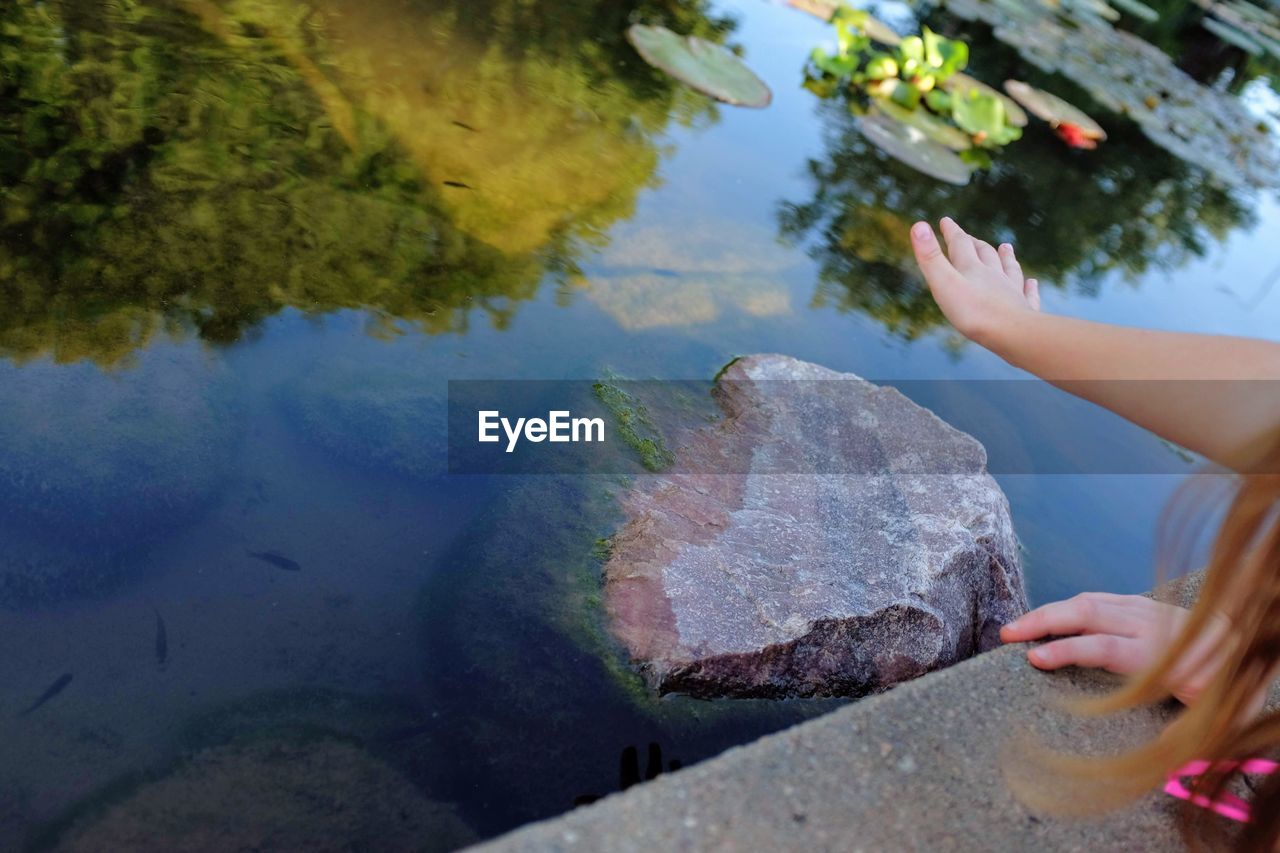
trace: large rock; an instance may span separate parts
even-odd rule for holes
[[[606,603],[614,631],[657,690],[709,697],[863,696],[995,647],[999,627],[1027,610],[1016,543],[1006,498],[987,470],[982,445],[890,388],[783,356],[761,355],[739,359],[723,372],[714,388],[725,418],[682,441],[671,473],[643,480],[622,500],[628,520],[615,539],[605,571]]]

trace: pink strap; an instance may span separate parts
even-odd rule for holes
[[[1184,784],[1184,778],[1202,775],[1215,766],[1225,771],[1237,770],[1250,774],[1271,774],[1280,769],[1280,764],[1274,761],[1254,758],[1239,762],[1223,762],[1215,763],[1203,760],[1191,761],[1169,775],[1163,791],[1177,798],[1187,800],[1201,807],[1210,809],[1220,815],[1239,822],[1249,822],[1250,805],[1240,798],[1229,793],[1222,793],[1217,800],[1211,800],[1203,794],[1193,794]]]

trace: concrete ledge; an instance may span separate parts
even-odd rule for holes
[[[1043,742],[1094,753],[1115,752],[1153,737],[1177,710],[1173,703],[1104,719],[1080,719],[1064,711],[1061,700],[1105,691],[1117,682],[1105,674],[1074,670],[1050,674],[1037,671],[1025,661],[1025,646],[1005,647],[848,706],[826,716],[763,739],[552,820],[527,826],[478,848],[488,851],[603,850],[651,853],[655,850],[984,850],[1180,850],[1184,848],[1174,824],[1174,800],[1158,792],[1119,812],[1089,819],[1036,816],[1015,800],[1006,786],[999,759],[1013,736],[1024,734]]]

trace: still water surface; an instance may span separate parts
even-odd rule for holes
[[[1017,372],[948,333],[906,259],[906,228],[916,217],[952,214],[979,233],[1015,242],[1050,311],[1140,326],[1272,336],[1280,326],[1280,206],[1266,193],[1225,190],[1104,110],[1112,139],[1096,153],[1069,152],[1041,125],[965,189],[939,185],[869,151],[843,112],[799,89],[803,58],[828,35],[821,22],[769,2],[438,2],[243,0],[145,4],[20,2],[3,13],[5,88],[0,247],[0,848],[92,832],[97,815],[209,747],[339,738],[396,769],[422,797],[447,805],[479,837],[558,812],[675,762],[687,764],[832,707],[832,702],[710,703],[645,698],[599,638],[596,542],[617,519],[575,478],[446,477],[442,404],[448,379],[708,378],[733,355],[777,351],[875,379],[1016,379]],[[1096,474],[1005,477],[1035,602],[1092,589],[1131,592],[1150,586],[1154,523],[1177,478]],[[766,112],[718,107],[641,65],[620,36],[638,18],[736,43],[776,96]],[[1046,81],[982,28],[932,14],[934,27],[972,40],[978,76]],[[1264,116],[1277,102],[1266,76],[1236,83]],[[41,708],[17,717],[65,672],[73,679]],[[210,784],[202,808],[216,815],[228,792]],[[895,4],[884,15],[910,27],[911,11]]]

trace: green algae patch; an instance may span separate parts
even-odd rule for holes
[[[614,419],[621,439],[638,454],[643,467],[650,472],[661,472],[674,463],[674,453],[669,449],[661,432],[651,416],[647,406],[619,384],[607,381],[594,383],[593,392]]]
[[[714,375],[713,380],[713,384],[721,379],[733,365],[741,361],[744,356],[735,356],[723,365]]]

